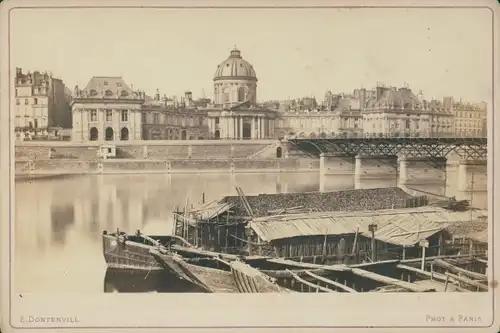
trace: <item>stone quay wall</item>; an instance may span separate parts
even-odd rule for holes
[[[98,150],[102,143],[44,142],[25,142],[15,145],[15,175],[90,174],[132,173],[136,172],[151,173],[189,173],[212,172],[233,173],[266,172],[317,172],[319,168],[319,159],[305,156],[291,156],[286,159],[283,153],[287,148],[275,140],[241,141],[195,141],[142,141],[114,143],[116,147],[116,158],[103,160],[98,158]],[[275,150],[281,146],[282,157],[273,156],[270,152]]]
[[[15,161],[15,168],[16,175],[59,174],[101,174],[134,173],[140,172],[147,173],[203,173],[207,172],[220,173],[287,172],[318,172],[319,168],[319,162],[296,159],[288,159],[196,159],[154,160],[122,159],[95,161],[68,159],[40,159],[28,161]]]
[[[224,140],[199,140],[187,141],[135,141],[111,143],[116,146],[116,157],[123,159],[149,159],[156,160],[185,159],[189,158],[200,159],[248,158],[262,150],[276,144],[276,140],[241,141],[235,140],[228,141]],[[17,143],[15,149],[15,156],[16,160],[52,159],[72,159],[97,160],[97,154],[99,147],[103,142],[78,143],[70,142],[40,142],[33,141],[27,142]]]

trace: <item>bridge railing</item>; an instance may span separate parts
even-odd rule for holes
[[[310,136],[286,135],[285,139],[289,140],[300,139],[332,139],[336,138],[340,139],[351,138],[487,138],[487,135],[483,134],[458,135],[454,133],[440,132],[436,133],[364,133],[360,134],[354,133],[345,133],[331,134],[315,136]]]

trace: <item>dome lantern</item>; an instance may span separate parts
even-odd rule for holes
[[[231,50],[229,58],[238,58],[242,59],[241,54],[240,50],[239,50],[235,47]]]

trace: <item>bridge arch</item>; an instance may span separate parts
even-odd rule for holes
[[[322,148],[321,150],[321,147],[315,143],[309,140],[306,140],[302,141],[303,143],[311,145],[316,149],[318,150],[319,154],[325,153],[324,152]]]

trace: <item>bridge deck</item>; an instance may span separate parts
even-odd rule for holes
[[[403,154],[418,157],[445,157],[454,150],[464,160],[487,160],[487,138],[483,137],[440,137],[436,138],[426,137],[415,137],[367,138],[363,137],[355,138],[339,138],[323,138],[311,139],[301,138],[289,139],[286,141],[302,150],[316,155],[332,153],[340,153],[349,156],[363,155],[368,156],[395,156]]]

